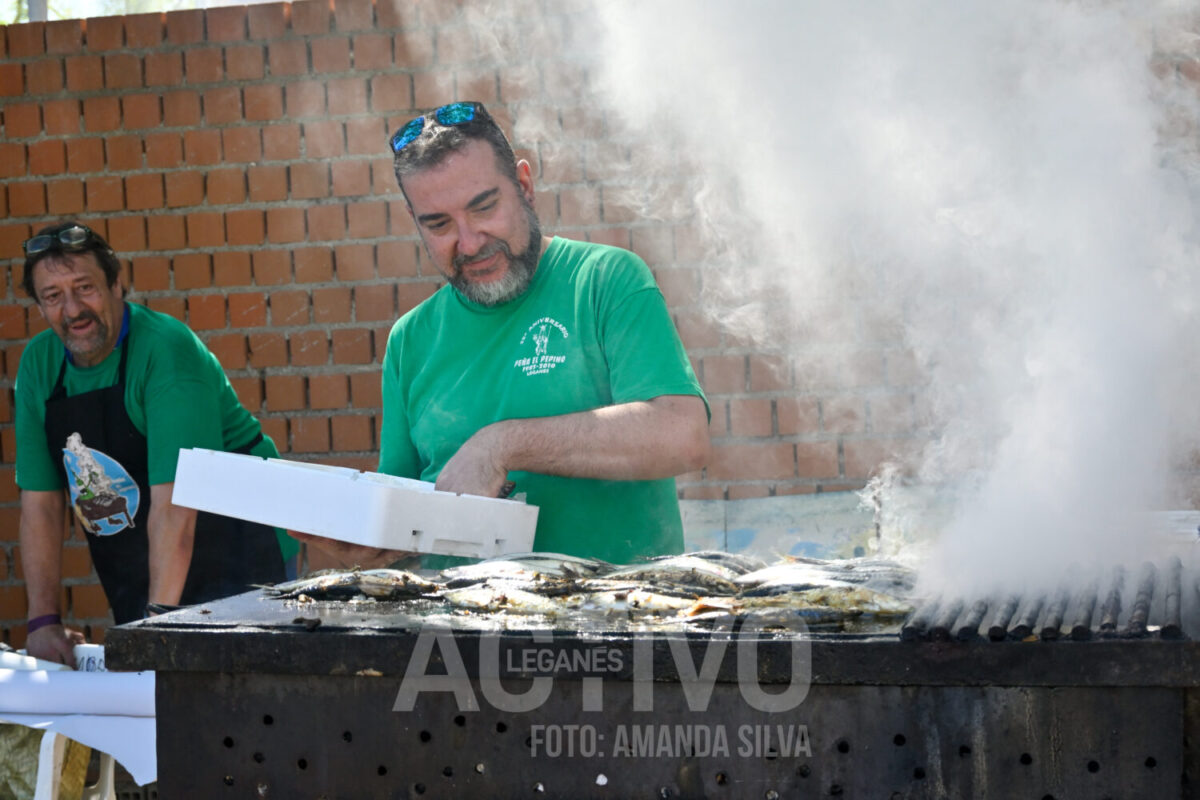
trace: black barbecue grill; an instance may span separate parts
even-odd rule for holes
[[[923,605],[903,624],[857,633],[705,630],[686,625],[575,625],[533,617],[431,616],[413,603],[300,603],[266,599],[255,592],[112,629],[105,646],[109,668],[157,670],[159,787],[168,798],[624,797],[1107,798],[1189,798],[1200,775],[1200,758],[1190,744],[1200,732],[1200,649],[1181,607],[1197,581],[1176,559],[1046,597],[945,598]],[[410,710],[395,710],[413,663],[417,674],[458,674],[457,654],[465,674],[457,689],[417,691]],[[739,669],[764,695],[811,683],[802,702],[783,712],[757,709],[739,682]],[[500,707],[496,686],[513,695],[533,691],[528,710]],[[706,653],[723,643],[711,686],[702,680]],[[435,626],[443,639],[428,645]]]

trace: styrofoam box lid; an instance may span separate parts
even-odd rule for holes
[[[251,456],[196,448],[180,450],[172,502],[181,506],[363,545],[415,552],[483,558],[532,550],[538,509],[521,501],[435,491],[433,483],[341,467]]]

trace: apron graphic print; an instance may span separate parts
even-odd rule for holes
[[[104,453],[87,447],[78,433],[72,433],[68,438],[63,453],[63,461],[67,472],[72,508],[79,522],[87,532],[100,536],[112,535],[132,526],[140,503],[140,488],[121,464]]]

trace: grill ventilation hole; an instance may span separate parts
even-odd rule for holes
[[[419,734],[419,738],[422,743],[426,743],[430,742],[432,738],[432,734],[428,731],[422,730]]]
[[[223,738],[223,743],[224,747],[229,748],[233,748],[235,743],[232,737],[227,737]]]
[[[836,748],[839,753],[845,754],[849,752],[850,748],[849,742],[843,739],[844,740],[839,740],[836,744]]]
[[[453,768],[450,766],[445,766],[442,771],[443,776],[448,777],[453,777]]]
[[[271,714],[264,715],[262,720],[264,725],[269,726],[273,724],[274,720]]]
[[[255,752],[252,756],[253,761],[260,764],[265,761],[265,757],[263,753],[259,752]]]
[[[925,770],[921,767],[916,767],[913,773],[914,780],[924,780],[926,776]]]
[[[347,730],[343,732],[342,737],[345,742],[350,743],[353,738],[352,732]]]
[[[1095,773],[1099,771],[1100,767],[1099,763],[1094,760],[1088,762],[1087,766],[1087,770],[1092,773]]]
[[[496,730],[498,733],[502,733],[506,732],[508,727],[506,723],[502,721],[498,721],[496,724]]]
[[[379,765],[377,768],[377,774],[381,777],[386,776],[388,772],[387,766],[383,765]]]
[[[301,758],[297,761],[297,765],[300,770],[306,770],[308,765],[307,766],[307,761],[305,758]]]
[[[906,737],[902,734],[895,734],[893,741],[896,746],[904,746],[906,743]]]
[[[1148,757],[1145,762],[1145,766],[1149,769],[1155,768],[1157,764],[1155,757]]]
[[[413,789],[416,794],[424,794],[426,789],[423,783],[414,784]]]
[[[1032,764],[1033,760],[1032,756],[1027,753],[1023,753],[1019,759],[1020,763],[1027,766]]]
[[[227,786],[234,786],[234,779],[232,775],[226,775],[223,780],[224,784]]]
[[[966,745],[961,745],[959,749],[959,753],[960,757],[965,758],[970,756],[972,751],[970,747]]]

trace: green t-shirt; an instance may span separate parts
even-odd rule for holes
[[[243,446],[262,432],[258,420],[241,405],[218,360],[186,325],[171,317],[130,302],[125,304],[130,314],[129,337],[100,364],[84,368],[68,363],[64,377],[64,387],[68,397],[117,384],[121,349],[127,348],[125,407],[133,425],[147,439],[148,479],[151,485],[174,482],[179,449],[195,447],[229,452]],[[21,356],[15,391],[17,452],[16,481],[21,490],[52,491],[66,488],[56,464],[62,454],[49,452],[45,435],[45,403],[53,390],[66,350],[52,330],[44,330],[31,339]],[[266,435],[251,452],[262,457],[279,457],[274,442]],[[299,544],[282,533],[279,540],[285,560],[298,551]]]
[[[555,238],[543,254],[528,291],[510,302],[489,309],[470,302],[448,285],[396,322],[389,337],[382,380],[383,418],[379,471],[434,482],[442,468],[474,432],[498,420],[560,415],[665,395],[703,395],[648,266],[633,253],[612,247]],[[641,556],[681,552],[684,541],[674,478],[649,481],[604,481],[514,471],[508,476],[539,510],[534,549],[600,558],[625,564]]]

